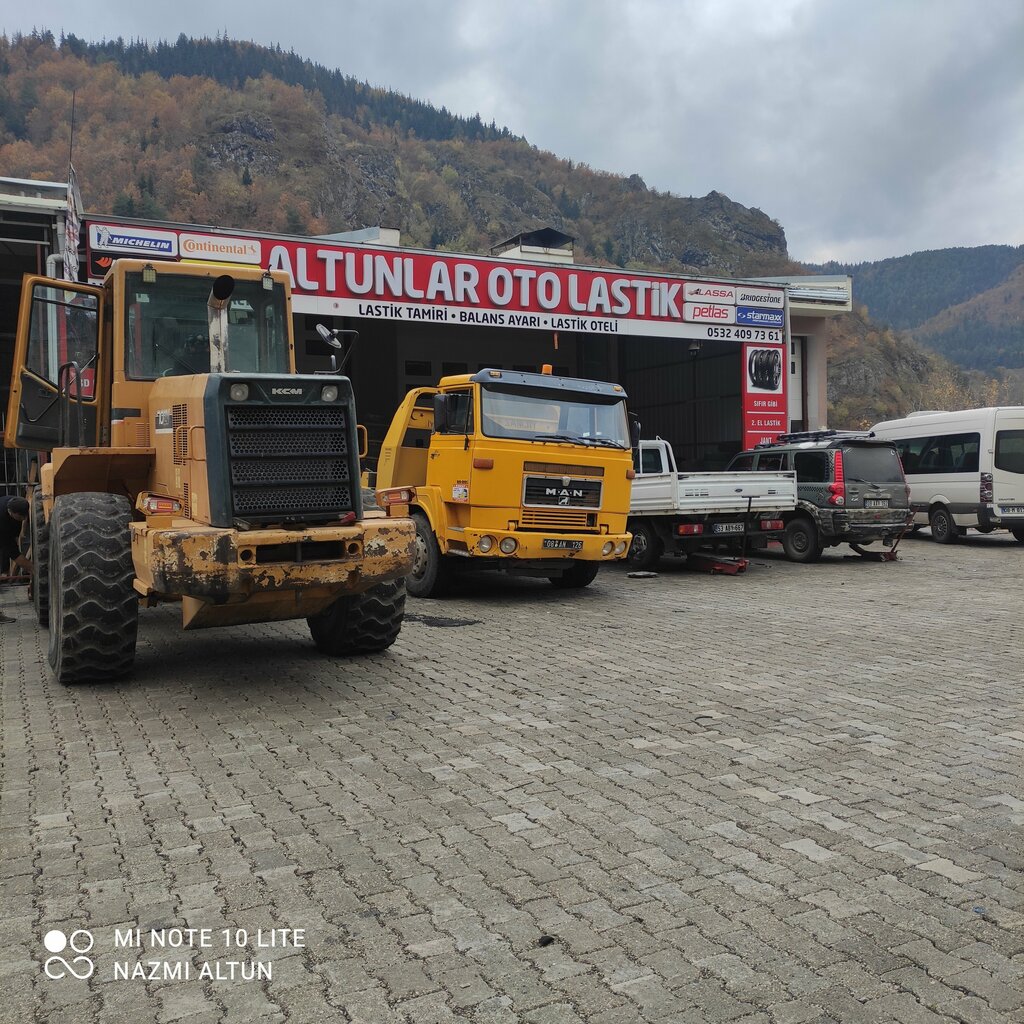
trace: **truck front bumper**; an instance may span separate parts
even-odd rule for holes
[[[465,544],[465,553],[472,557],[532,560],[572,559],[586,561],[613,561],[625,558],[632,537],[630,533],[613,534],[536,532],[467,528],[455,535]],[[510,552],[501,550],[502,541],[515,543],[515,548]],[[485,538],[490,538],[490,546],[480,547]],[[449,553],[460,553],[451,545]]]
[[[132,550],[136,574],[136,589],[145,596],[195,598],[204,602],[223,603],[245,601],[256,595],[286,592],[307,592],[320,603],[344,594],[357,594],[377,584],[406,576],[414,560],[415,526],[410,518],[390,518],[370,512],[362,521],[349,526],[242,531],[203,526],[184,520],[163,520],[159,526],[144,522],[131,522]]]

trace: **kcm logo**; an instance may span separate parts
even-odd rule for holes
[[[88,979],[93,974],[94,966],[92,959],[85,955],[90,952],[94,944],[94,939],[92,933],[82,929],[74,930],[68,937],[63,931],[55,929],[46,933],[43,940],[46,950],[52,954],[44,963],[44,970],[49,979],[58,980],[70,975],[80,980]],[[68,948],[77,955],[70,958],[70,962],[61,955]]]

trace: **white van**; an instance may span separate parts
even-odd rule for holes
[[[945,412],[918,412],[901,419],[881,422],[871,428],[877,437],[894,442],[901,457],[911,496],[915,525],[930,525],[933,538],[940,543],[952,543],[969,527],[987,534],[997,528],[1009,529],[1018,542],[1024,543],[1024,405]]]

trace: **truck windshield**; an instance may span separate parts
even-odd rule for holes
[[[152,285],[144,283],[141,274],[126,274],[126,304],[125,311],[127,372],[130,377],[148,379],[163,376],[209,373],[210,368],[207,305],[213,278],[160,274]],[[227,370],[237,372],[260,373],[287,373],[289,368],[288,337],[285,318],[286,302],[283,286],[275,282],[272,290],[264,289],[261,281],[237,280],[228,307]]]
[[[588,395],[541,388],[483,385],[482,390],[481,415],[483,433],[489,437],[540,441],[549,440],[630,449],[629,434],[624,400],[613,396]]]

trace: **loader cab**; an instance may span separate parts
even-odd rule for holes
[[[7,446],[46,451],[61,447],[90,447],[132,443],[133,432],[118,437],[118,426],[135,418],[142,421],[152,383],[164,377],[204,375],[212,371],[271,374],[294,374],[294,350],[287,276],[242,266],[225,275],[223,267],[127,259],[114,262],[101,287],[29,276],[23,282],[12,386],[5,433]]]

